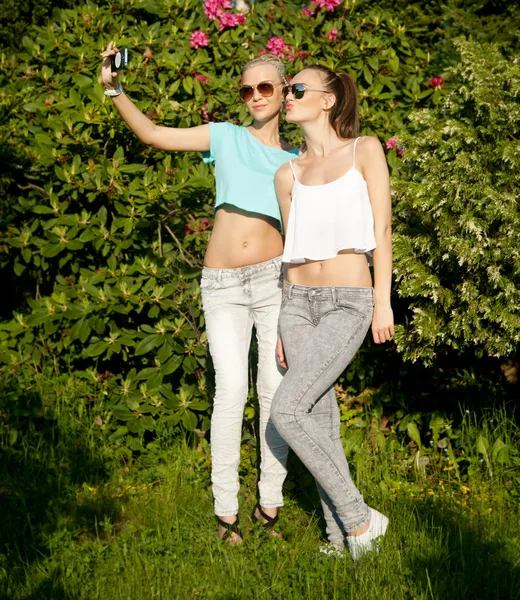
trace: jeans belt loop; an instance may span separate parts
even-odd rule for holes
[[[218,269],[217,274],[217,275],[216,279],[219,284],[222,280],[222,269]]]
[[[293,293],[293,289],[292,285],[288,282],[286,282],[286,293],[287,297],[289,300],[292,299]]]
[[[337,304],[336,299],[337,299],[336,292],[336,288],[334,287],[332,287],[331,291],[332,299],[332,303],[335,308]]]

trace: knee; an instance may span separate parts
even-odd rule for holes
[[[243,408],[246,401],[248,389],[247,381],[242,381],[235,378],[227,378],[225,379],[217,379],[214,401],[214,410],[239,410]]]

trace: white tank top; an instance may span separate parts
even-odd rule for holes
[[[355,152],[358,137],[354,143],[352,168],[338,179],[326,184],[310,186],[302,184],[297,180],[291,161],[289,162],[294,178],[291,203],[282,262],[296,264],[305,262],[305,259],[316,260],[325,260],[333,258],[343,249],[353,249],[357,253],[370,253],[376,246],[373,215],[369,197],[367,184],[361,173],[355,166]]]

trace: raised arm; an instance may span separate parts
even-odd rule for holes
[[[175,151],[210,151],[210,128],[208,124],[189,128],[176,128],[157,126],[139,110],[126,94],[123,92],[118,95],[112,97],[113,102],[124,120],[141,141],[146,144],[162,150]],[[105,52],[101,54],[104,58],[102,66],[102,81],[106,90],[114,90],[118,88],[119,84],[118,74],[111,70],[111,56],[119,51],[111,41]]]
[[[374,218],[374,230],[377,247],[373,252],[374,278],[374,315],[372,325],[373,338],[376,343],[386,342],[394,333],[393,313],[391,307],[392,249],[390,179],[386,159],[380,141],[374,137],[368,136],[362,138],[359,142],[356,157],[368,186],[368,190]]]

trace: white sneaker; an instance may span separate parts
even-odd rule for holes
[[[354,560],[355,561],[361,558],[369,552],[379,549],[377,541],[382,536],[384,536],[390,520],[385,516],[373,508],[369,508],[370,514],[370,521],[368,530],[362,534],[355,536],[347,536],[346,538],[349,550]]]
[[[330,556],[341,557],[345,556],[345,548],[339,548],[329,543],[327,544],[319,547],[319,552],[326,555]]]

